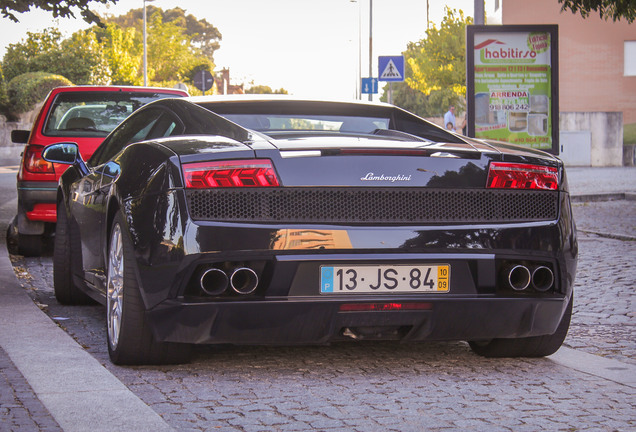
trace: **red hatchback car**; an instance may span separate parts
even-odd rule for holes
[[[46,237],[52,232],[56,219],[56,193],[58,180],[69,165],[53,164],[41,158],[42,149],[47,145],[59,142],[74,142],[78,144],[82,157],[87,160],[110,132],[123,120],[143,105],[156,99],[188,96],[187,92],[176,89],[162,88],[107,86],[74,86],[70,87],[59,87],[51,91],[34,123],[31,131],[23,130],[12,131],[12,142],[26,144],[22,154],[22,159],[17,179],[18,206],[15,224],[17,229],[18,253],[27,256],[41,255]]]

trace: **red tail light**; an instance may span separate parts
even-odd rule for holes
[[[42,154],[43,146],[38,146],[30,145],[25,148],[24,163],[24,169],[29,172],[34,173],[46,173],[55,174],[53,164],[42,159]]]
[[[187,164],[183,165],[183,170],[186,188],[242,187],[268,187],[279,186],[279,182],[270,160],[229,160],[231,161],[208,162]]]
[[[491,162],[490,164],[487,188],[526,189],[533,189],[558,190],[558,173],[557,168],[538,165],[513,163]]]

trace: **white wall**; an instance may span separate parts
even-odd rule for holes
[[[590,160],[591,166],[623,166],[623,112],[560,112],[559,119],[559,126],[560,132],[590,132],[591,136],[591,141]]]

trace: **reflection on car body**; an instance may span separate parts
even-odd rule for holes
[[[88,158],[107,135],[126,117],[145,104],[159,98],[188,96],[186,92],[174,89],[125,86],[70,86],[54,88],[48,95],[34,123],[31,131],[13,131],[12,138],[15,143],[26,144],[17,178],[18,204],[16,220],[18,253],[28,256],[36,256],[40,255],[48,235],[53,231],[56,220],[56,192],[58,180],[67,165],[52,164],[45,161],[41,156],[42,149],[49,144],[67,141],[77,144],[82,157]]]
[[[56,298],[63,303],[79,303],[94,299],[106,304],[108,349],[113,362],[123,364],[186,362],[192,344],[322,344],[340,340],[468,340],[473,351],[485,356],[543,356],[555,352],[564,340],[571,314],[577,247],[563,162],[544,152],[457,136],[397,107],[384,104],[331,102],[277,98],[202,98],[158,100],[138,110],[114,130],[87,162],[63,152],[55,153],[73,166],[60,179],[54,269]],[[45,151],[53,156],[55,145]]]

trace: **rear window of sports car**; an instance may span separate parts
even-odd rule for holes
[[[372,133],[379,129],[389,129],[390,119],[377,117],[343,116],[314,115],[272,114],[221,114],[226,118],[246,128],[266,133],[280,131],[317,131],[351,133]]]
[[[175,97],[174,94],[154,92],[110,92],[106,91],[94,92],[70,92],[58,94],[50,108],[42,133],[47,136],[64,137],[105,137],[126,118],[140,107],[154,100],[167,97]]]
[[[229,103],[221,102],[199,104],[204,107],[242,126],[274,137],[278,136],[310,133],[331,134],[375,134],[382,135],[384,130],[395,130],[435,142],[465,143],[461,138],[412,114],[394,107],[313,101],[257,101],[255,102]]]

